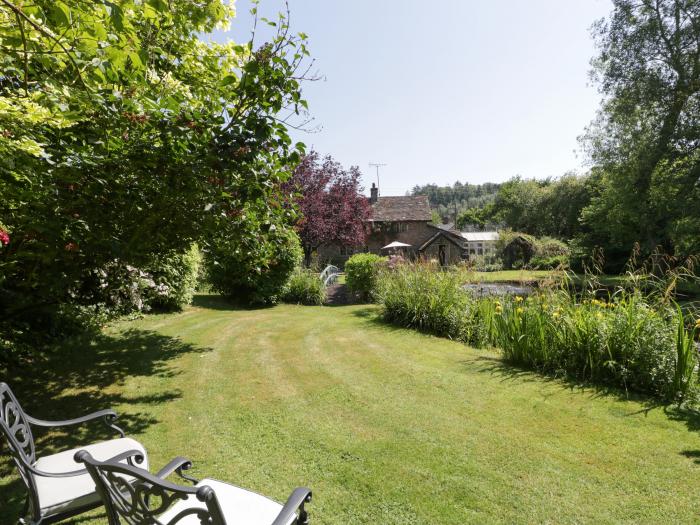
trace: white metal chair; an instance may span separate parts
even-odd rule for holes
[[[0,381],[0,431],[27,490],[26,505],[20,522],[35,525],[54,523],[103,505],[100,496],[96,493],[95,484],[87,470],[74,461],[74,456],[79,449],[86,450],[97,458],[132,463],[134,457],[147,468],[148,464],[146,451],[140,443],[125,436],[123,431],[114,424],[118,416],[111,410],[102,410],[79,418],[61,421],[44,421],[26,414],[7,384]],[[100,419],[121,436],[117,438],[37,458],[32,426],[52,428],[79,425]]]
[[[308,525],[308,515],[304,505],[311,500],[311,491],[306,488],[298,488],[294,490],[284,505],[256,493],[212,479],[205,479],[200,482],[183,474],[182,470],[188,469],[192,464],[185,458],[176,458],[158,474],[154,476],[146,470],[112,460],[100,461],[94,458],[87,449],[76,453],[75,461],[85,464],[94,481],[106,507],[110,525]],[[194,483],[194,487],[181,486],[164,480],[162,473],[167,474],[176,470],[180,476]]]

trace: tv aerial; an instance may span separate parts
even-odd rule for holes
[[[375,167],[376,169],[377,187],[379,187],[379,168],[387,166],[387,164],[385,163],[369,163],[370,168],[371,167]]]

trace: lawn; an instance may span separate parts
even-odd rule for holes
[[[700,489],[700,418],[615,394],[572,386],[506,367],[494,354],[377,322],[375,306],[316,307],[286,306],[255,310],[233,310],[215,296],[198,296],[194,306],[179,314],[155,315],[110,326],[92,347],[75,344],[63,356],[34,367],[31,378],[11,381],[30,413],[39,417],[66,417],[107,405],[117,409],[128,432],[147,445],[154,470],[179,453],[193,458],[195,475],[221,478],[283,500],[295,485],[307,485],[313,489],[312,524],[611,523],[698,522],[697,494]],[[0,470],[0,523],[11,523],[21,508],[21,487],[5,463]],[[83,525],[104,524],[106,519],[98,511],[91,520],[74,520]],[[66,436],[58,435],[54,441],[67,446]]]

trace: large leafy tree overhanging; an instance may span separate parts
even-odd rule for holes
[[[347,170],[329,156],[321,159],[316,151],[305,156],[291,178],[285,185],[287,191],[296,194],[295,201],[301,212],[301,217],[297,224],[297,229],[304,252],[305,262],[307,266],[311,263],[312,252],[322,245],[337,244],[344,246],[362,246],[365,240],[364,221],[369,217],[370,209],[367,198],[363,196],[360,181],[361,173],[355,165]]]
[[[221,0],[126,0],[120,1],[38,0],[30,4],[11,0],[0,0],[0,228],[10,239],[0,247],[0,303],[5,319],[69,299],[87,270],[117,259],[137,264],[155,254],[185,248],[194,240],[205,238],[209,232],[226,230],[229,237],[257,235],[247,224],[252,216],[263,232],[272,225],[282,227],[293,218],[293,211],[276,204],[275,194],[298,160],[301,145],[293,146],[279,114],[303,112],[300,66],[307,55],[304,36],[291,35],[285,15],[270,24],[277,28],[276,36],[265,45],[203,42],[198,36],[228,23],[233,11]]]
[[[698,150],[700,138],[700,4],[695,0],[613,0],[614,10],[609,18],[596,24],[594,30],[600,52],[594,62],[594,76],[605,99],[598,116],[584,137],[594,166],[593,176],[597,183],[597,194],[582,215],[592,232],[583,239],[588,245],[603,245],[614,258],[627,256],[634,242],[639,242],[647,252],[659,245],[676,254],[699,253],[700,245],[697,233],[700,229],[700,198]]]

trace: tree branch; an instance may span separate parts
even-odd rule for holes
[[[79,79],[84,88],[89,92],[91,92],[90,88],[86,83],[82,75],[82,73],[78,65],[68,49],[67,50],[63,43],[48,30],[37,23],[30,17],[25,14],[21,9],[7,0],[0,0],[2,4],[6,6],[16,14],[16,16],[20,17],[27,22],[38,31],[55,42],[63,51],[76,70]]]

